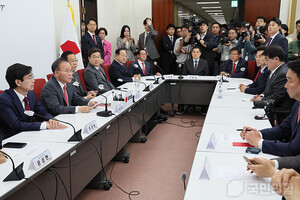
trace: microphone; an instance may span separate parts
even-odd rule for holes
[[[164,80],[165,79],[163,75],[164,73],[162,69],[157,63],[158,62],[154,61],[154,65],[158,67],[160,70],[162,74],[162,80]]]
[[[184,186],[184,190],[186,190],[186,175],[187,177],[186,172],[183,172],[181,175],[181,179],[183,182]]]
[[[179,64],[178,67],[179,67],[180,75],[178,78],[179,79],[183,79],[184,77],[182,75],[182,64]]]
[[[97,116],[106,117],[108,117],[112,115],[112,112],[110,111],[108,111],[108,107],[107,98],[105,95],[101,94],[99,95],[103,96],[106,100],[105,105],[105,109],[106,110],[97,112]]]
[[[145,87],[143,91],[150,91],[149,85],[147,86],[144,82],[140,82],[138,83],[142,83]]]
[[[22,180],[25,176],[23,169],[24,162],[22,162],[19,166],[15,167],[15,164],[13,160],[7,153],[0,151],[0,153],[1,153],[7,157],[9,158],[12,163],[13,170],[12,171],[3,181],[4,182],[11,181]]]
[[[52,120],[53,120],[66,124],[70,125],[73,129],[74,131],[74,135],[70,138],[69,138],[68,142],[73,141],[81,141],[82,139],[81,133],[82,129],[80,129],[76,132],[75,128],[71,123],[59,120],[55,118],[52,118]],[[49,120],[51,119],[47,117],[46,116],[40,115],[36,113],[33,111],[29,110],[25,110],[24,113],[29,116],[34,116],[35,114],[35,116]]]

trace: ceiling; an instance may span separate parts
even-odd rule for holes
[[[234,19],[235,14],[238,10],[238,8],[232,8],[231,5],[231,0],[175,0],[175,2],[179,3],[178,6],[178,17],[185,18],[189,18],[191,13],[196,14],[198,19],[203,19],[203,18],[209,21],[210,22],[214,22],[216,21],[222,24],[227,23],[225,24],[229,24],[231,19]],[[197,4],[197,2],[203,3],[206,2],[216,2],[218,3],[201,4]],[[220,8],[204,8],[206,7],[222,7]],[[188,12],[185,10],[189,10]],[[211,13],[213,14],[208,14]]]

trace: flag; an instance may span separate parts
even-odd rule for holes
[[[77,33],[76,35],[75,25],[74,12],[72,7],[69,1],[68,0],[68,4],[66,13],[64,21],[64,24],[61,37],[60,46],[60,56],[63,52],[68,51],[72,51],[75,55],[78,61],[78,68],[83,68],[84,65],[83,64],[80,46],[78,40]]]

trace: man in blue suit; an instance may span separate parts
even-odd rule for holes
[[[264,129],[260,131],[256,129],[249,127],[244,127],[244,128],[240,135],[244,139],[252,145],[261,149],[265,153],[271,154],[279,156],[294,156],[300,154],[300,121],[299,123],[300,117],[300,70],[299,66],[300,64],[300,60],[296,60],[288,63],[287,65],[289,69],[286,75],[287,79],[285,86],[290,97],[298,101],[296,101],[293,106],[290,114],[281,124],[269,129]],[[278,140],[284,140],[287,142],[278,142]]]
[[[101,64],[103,64],[104,60],[104,51],[103,46],[101,40],[99,36],[95,34],[95,32],[97,29],[97,23],[96,19],[92,18],[90,18],[87,23],[87,27],[88,31],[81,37],[81,40],[82,55],[83,59],[84,65],[86,68],[89,61],[88,58],[88,52],[90,48],[95,47],[101,50]]]
[[[38,101],[33,91],[34,87],[34,78],[31,67],[17,63],[7,68],[6,75],[6,79],[10,87],[10,88],[4,91],[0,96],[0,127],[3,132],[4,139],[12,136],[20,132],[25,131],[32,131],[44,129],[61,129],[66,127],[54,120],[48,120],[54,117],[46,112],[44,108]],[[38,114],[46,117],[44,118],[32,116],[27,116],[24,112],[27,111],[33,111]]]
[[[258,71],[256,76],[254,82],[248,85],[241,84],[239,85],[239,89],[243,92],[249,94],[260,94],[264,91],[271,71],[269,70],[268,69],[266,62],[265,56],[263,55],[262,55],[264,51],[267,47],[265,46],[260,46],[257,48],[257,52],[255,57],[257,66],[260,67],[259,71]]]
[[[116,87],[120,86],[121,85],[125,82],[132,82],[133,80],[132,76],[128,69],[126,65],[125,65],[127,57],[126,49],[124,48],[120,48],[115,50],[115,59],[110,66],[109,70],[109,74],[111,81],[112,84]]]
[[[132,77],[134,75],[149,76],[153,75],[152,73],[151,64],[146,61],[147,57],[147,53],[145,49],[139,49],[137,55],[138,59],[137,61],[130,64],[129,67],[129,73]],[[157,76],[161,75],[160,73],[156,73]]]
[[[285,54],[285,60],[287,60],[288,52],[288,40],[282,35],[281,35],[279,31],[281,27],[281,20],[275,17],[271,19],[270,20],[268,26],[268,32],[270,35],[270,37],[269,37],[265,40],[264,45],[269,46],[276,45],[281,46]]]
[[[234,78],[247,78],[247,68],[248,62],[241,57],[241,51],[238,47],[234,47],[230,49],[230,59],[226,61],[225,62],[222,70],[220,74],[221,75]]]

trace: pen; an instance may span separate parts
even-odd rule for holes
[[[244,129],[236,129],[236,131],[242,131]],[[246,131],[252,131],[250,129],[246,129]]]

